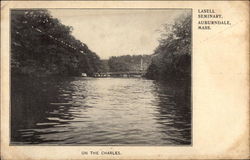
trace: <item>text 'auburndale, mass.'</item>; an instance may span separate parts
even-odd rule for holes
[[[211,29],[211,25],[231,25],[230,21],[224,20],[223,21],[223,17],[222,14],[220,14],[216,13],[214,9],[198,9],[198,18],[203,20],[199,21],[198,22],[198,29],[206,30],[210,30]]]

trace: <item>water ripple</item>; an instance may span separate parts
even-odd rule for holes
[[[150,80],[127,78],[105,78],[101,79],[87,78],[74,78],[57,81],[47,80],[41,87],[43,91],[48,96],[42,97],[42,101],[35,100],[31,102],[25,101],[19,107],[23,107],[23,111],[16,115],[15,120],[17,124],[13,128],[12,138],[15,143],[31,143],[60,144],[105,145],[125,145],[129,144],[136,145],[168,145],[191,144],[191,110],[190,103],[186,97],[190,97],[190,93],[186,92],[185,86],[181,85],[172,85],[157,83]],[[19,94],[30,96],[27,89],[16,93]],[[27,111],[32,110],[32,112]]]

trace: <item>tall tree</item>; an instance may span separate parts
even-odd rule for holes
[[[155,51],[153,55],[152,61],[147,71],[146,77],[153,79],[185,79],[190,77],[191,71],[191,18],[191,13],[186,13],[177,18],[174,24],[170,25],[165,25],[164,31],[159,42],[159,44]]]

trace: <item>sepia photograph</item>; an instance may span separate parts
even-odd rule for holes
[[[10,145],[84,145],[97,146],[101,145],[156,146],[170,146],[192,145],[192,92],[191,88],[192,36],[192,9],[173,9],[169,8],[159,9],[104,9],[47,9],[11,9],[10,14],[10,46],[10,85],[11,91],[10,101],[11,105],[10,114]]]
[[[2,0],[1,5],[1,40],[0,73],[1,93],[0,98],[1,144],[0,159],[18,160],[93,159],[91,160],[104,159],[164,160],[171,159],[249,159],[250,153],[249,146],[249,72],[249,1],[175,1],[169,0],[153,1],[149,0],[135,1],[23,1],[12,1]]]

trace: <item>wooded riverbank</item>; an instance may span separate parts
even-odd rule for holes
[[[94,74],[102,72],[110,72],[139,71],[146,70],[145,78],[159,80],[164,80],[191,79],[191,15],[189,14],[179,17],[173,25],[166,25],[158,46],[152,55],[135,55],[113,56],[106,60],[101,60],[97,54],[89,49],[87,45],[74,37],[71,33],[73,29],[72,27],[64,25],[57,19],[52,17],[48,11],[44,9],[42,10],[13,10],[11,13],[11,71],[12,75],[24,75],[41,77],[46,76],[81,76],[82,73],[86,73],[87,76],[94,76]]]

